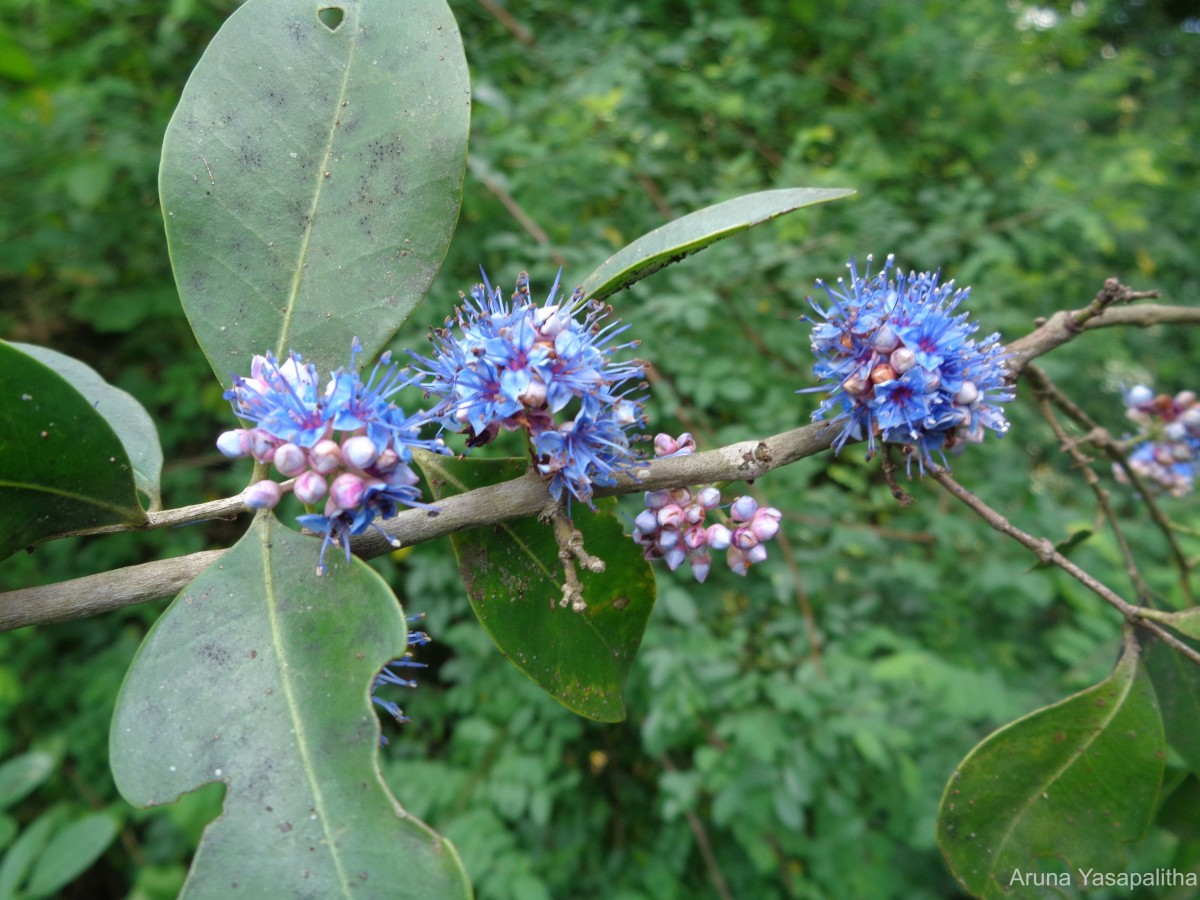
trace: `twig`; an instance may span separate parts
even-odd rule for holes
[[[1200,654],[1153,622],[1143,617],[1141,609],[1129,603],[1097,579],[1077,566],[1056,550],[1052,542],[1045,538],[1036,538],[1013,525],[1002,515],[956,482],[945,469],[934,467],[929,472],[953,496],[970,508],[994,529],[1012,538],[1035,554],[1040,561],[1057,566],[1121,612],[1129,623],[1150,630],[1195,664],[1200,665]]]
[[[51,585],[22,589],[0,594],[0,631],[31,625],[81,618],[124,606],[174,595],[225,551],[216,550],[134,566]],[[619,479],[615,486],[596,489],[597,497],[686,486],[691,484],[755,479],[777,468],[828,449],[839,430],[819,422],[762,439],[739,442],[714,450],[678,457],[645,461]],[[387,539],[396,538],[402,546],[410,546],[463,530],[543,514],[553,504],[544,479],[532,471],[521,477],[437,501],[438,513],[412,508],[381,524],[384,534],[371,532],[352,540],[353,551],[362,558],[372,558],[395,550]]]
[[[1040,367],[1028,365],[1024,373],[1036,392],[1040,392],[1081,427],[1089,430],[1082,438],[1102,450],[1122,471],[1127,479],[1139,494],[1152,519],[1163,535],[1180,574],[1179,582],[1182,593],[1189,606],[1195,602],[1190,580],[1190,573],[1194,566],[1184,553],[1175,536],[1172,523],[1168,520],[1146,482],[1129,464],[1126,452],[1120,442],[1116,441],[1058,388]]]
[[[1102,486],[1088,459],[1079,449],[1080,438],[1070,438],[1056,416],[1047,387],[1053,384],[1045,373],[1038,371],[1034,390],[1036,402],[1043,417],[1050,426],[1056,437],[1062,450],[1069,455],[1096,498],[1097,503],[1115,538],[1124,561],[1127,573],[1141,605],[1152,605],[1152,592],[1142,576],[1122,528],[1112,508],[1107,490]]]

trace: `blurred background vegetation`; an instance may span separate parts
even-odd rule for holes
[[[705,447],[805,423],[818,400],[792,392],[812,384],[804,313],[814,277],[837,278],[849,256],[895,252],[904,268],[937,269],[973,288],[970,307],[985,328],[1016,338],[1053,310],[1086,304],[1109,275],[1183,305],[1200,301],[1200,262],[1195,245],[1200,119],[1200,20],[1191,4],[1109,0],[1046,3],[741,0],[451,0],[468,49],[476,107],[461,226],[440,279],[395,346],[418,348],[484,266],[501,285],[528,269],[536,292],[548,288],[559,265],[573,284],[620,246],[672,217],[744,192],[787,186],[854,186],[857,197],[802,212],[724,243],[613,298],[653,366],[652,429],[694,432]],[[404,805],[455,840],[483,900],[555,897],[955,897],[933,837],[936,805],[951,769],[991,728],[1100,679],[1115,661],[1118,618],[1079,587],[995,538],[930,485],[912,485],[918,504],[902,509],[856,447],[774,473],[753,490],[785,513],[785,540],[744,581],[717,567],[704,586],[661,572],[658,604],[627,691],[629,720],[615,727],[583,721],[556,704],[503,660],[471,616],[448,545],[424,546],[378,563],[409,611],[428,613],[421,688],[400,698],[413,719],[382,752],[385,776]],[[72,353],[136,396],[156,417],[167,457],[163,502],[175,507],[237,492],[249,473],[220,459],[212,443],[231,417],[177,303],[156,201],[160,137],[192,65],[234,5],[228,0],[0,0],[6,30],[0,32],[0,335]],[[92,863],[61,897],[174,897],[204,823],[219,811],[220,793],[208,788],[165,810],[135,811],[117,797],[107,768],[107,724],[123,671],[163,602],[73,623],[0,635],[0,761],[39,751],[47,774],[33,793],[0,794],[0,896],[11,889],[19,842],[39,821],[112,823],[90,856],[66,840],[68,855]],[[1091,501],[1021,393],[1010,434],[956,460],[956,475],[1024,528],[1058,541],[1094,523]],[[1095,418],[1121,432],[1120,386],[1148,380],[1164,391],[1195,387],[1196,335],[1160,328],[1087,334],[1044,365]],[[55,542],[0,565],[0,588],[25,586],[231,543],[246,524],[217,522],[156,534]],[[1118,494],[1148,576],[1168,604],[1177,603],[1163,550],[1134,502]],[[1195,864],[1196,841],[1158,829],[1132,852],[1136,867]],[[1112,540],[1093,536],[1073,558],[1115,586],[1126,587]],[[1170,508],[1195,527],[1194,500]]]

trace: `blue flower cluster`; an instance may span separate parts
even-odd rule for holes
[[[882,269],[872,277],[869,268],[860,276],[853,261],[849,262],[850,282],[840,278],[835,289],[818,280],[830,300],[826,310],[810,298],[810,305],[824,321],[814,323],[811,344],[818,361],[813,372],[825,385],[807,390],[830,392],[812,417],[845,424],[833,447],[838,451],[849,440],[866,440],[872,456],[878,440],[906,445],[916,457],[921,471],[947,450],[960,452],[967,443],[980,443],[987,429],[1003,434],[1009,426],[999,405],[1014,396],[1006,381],[1005,352],[995,333],[979,342],[971,337],[979,328],[955,308],[969,295],[969,288],[956,290],[952,281],[939,285],[937,273],[894,272],[894,257],[889,255]]]
[[[413,381],[385,354],[364,382],[355,368],[355,357],[363,350],[357,339],[352,344],[350,366],[334,373],[322,389],[316,368],[294,353],[282,364],[271,354],[253,357],[250,378],[235,376],[235,386],[225,394],[237,416],[255,424],[251,427],[222,433],[216,445],[229,458],[250,456],[262,464],[272,464],[284,478],[295,478],[290,487],[311,512],[297,517],[300,524],[324,535],[317,572],[323,574],[325,550],[332,543],[342,544],[349,561],[351,537],[376,526],[375,519],[393,517],[401,506],[429,508],[421,502],[417,476],[409,466],[414,448],[449,453],[440,438],[421,439],[419,430],[432,420],[424,413],[408,415],[391,400],[395,394]],[[267,478],[248,487],[245,498],[252,507],[272,508],[280,501],[285,487]],[[311,511],[323,502],[322,512]]]
[[[379,689],[388,685],[394,685],[409,688],[417,688],[417,682],[413,679],[403,677],[394,670],[400,668],[425,668],[427,664],[414,661],[410,650],[401,658],[388,663],[373,680],[371,688],[371,700],[388,714],[397,722],[402,724],[411,721],[395,702],[387,700],[377,695]],[[409,629],[407,643],[409,647],[429,645],[431,639],[425,631],[416,631]],[[422,622],[424,613],[407,617],[407,621],[410,626]],[[385,746],[388,742],[386,736],[381,736],[380,743]]]
[[[1130,468],[1157,488],[1178,497],[1189,493],[1194,487],[1196,457],[1200,455],[1200,406],[1195,391],[1183,391],[1173,396],[1163,394],[1157,395],[1147,385],[1137,385],[1124,393],[1128,417],[1140,426],[1139,434],[1134,438],[1136,442],[1128,457]],[[1118,481],[1127,482],[1124,469],[1114,465],[1114,473]]]
[[[628,327],[616,320],[604,323],[612,308],[586,300],[578,288],[566,301],[557,301],[561,272],[541,306],[531,299],[527,274],[519,275],[511,301],[486,281],[474,287],[443,328],[430,335],[436,350],[431,359],[414,355],[427,379],[423,385],[428,395],[439,399],[430,414],[448,428],[466,432],[468,447],[481,446],[493,440],[501,429],[527,432],[539,472],[548,479],[550,494],[560,500],[564,490],[590,506],[594,485],[613,485],[617,474],[632,464],[630,430],[644,422],[643,403],[630,395],[642,387],[643,365],[637,361],[618,362],[612,358],[619,351],[637,346],[637,342],[615,343]]]

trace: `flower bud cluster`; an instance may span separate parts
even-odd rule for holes
[[[1013,398],[1003,364],[1006,354],[995,333],[979,342],[971,337],[980,326],[969,321],[967,313],[951,314],[971,289],[955,290],[953,281],[938,284],[939,273],[892,272],[895,257],[889,255],[881,271],[871,277],[869,270],[861,277],[851,260],[849,283],[839,278],[836,290],[819,281],[831,302],[828,310],[809,300],[822,322],[814,324],[811,343],[818,360],[813,372],[825,385],[811,390],[829,390],[829,396],[812,416],[817,421],[832,414],[832,421],[846,423],[834,446],[837,451],[849,440],[867,440],[870,456],[875,452],[877,439],[909,446],[921,469],[934,463],[933,452],[944,461],[944,450],[961,451],[967,443],[981,443],[986,429],[1002,435],[1009,426],[999,405]]]
[[[341,543],[349,559],[351,537],[396,514],[399,506],[423,506],[416,473],[410,467],[413,447],[448,453],[441,439],[421,439],[418,432],[430,419],[422,412],[409,417],[390,397],[412,382],[385,355],[365,383],[353,367],[361,346],[355,339],[349,368],[335,371],[324,388],[320,390],[317,370],[293,353],[282,365],[270,354],[253,358],[250,378],[235,376],[235,386],[225,394],[237,416],[254,423],[253,427],[225,432],[217,440],[218,449],[229,458],[249,457],[272,466],[282,477],[292,479],[291,490],[311,511],[298,517],[300,524],[325,535],[317,572],[324,572],[324,553],[330,543]],[[255,508],[272,509],[282,498],[285,486],[266,478],[251,485],[244,494],[247,504]]]
[[[1200,404],[1194,391],[1182,391],[1173,396],[1162,394],[1157,395],[1147,385],[1138,385],[1125,392],[1128,418],[1139,426],[1139,434],[1133,438],[1136,443],[1128,458],[1130,468],[1154,486],[1174,496],[1181,496],[1190,492],[1194,485],[1196,459],[1200,457]],[[1114,474],[1118,481],[1128,482],[1123,468],[1114,465]]]
[[[617,474],[633,465],[629,431],[644,421],[642,401],[630,395],[641,387],[642,363],[613,361],[616,352],[637,346],[637,342],[613,343],[627,328],[618,321],[604,323],[612,308],[585,300],[579,288],[564,302],[557,301],[558,278],[541,306],[531,299],[527,274],[521,273],[510,301],[487,281],[475,286],[443,328],[430,335],[435,349],[432,358],[415,357],[424,368],[426,394],[440,399],[431,413],[444,427],[465,432],[469,448],[492,442],[501,429],[527,432],[539,472],[548,479],[550,494],[559,499],[565,489],[575,498],[591,504],[593,485],[615,485]]]
[[[728,522],[711,521],[709,516],[722,507],[720,490],[713,485],[645,492],[646,508],[635,518],[633,538],[640,545],[647,560],[663,559],[672,572],[688,560],[696,580],[703,583],[712,567],[712,551],[727,550],[727,564],[736,574],[745,575],[749,567],[768,558],[765,544],[778,533],[782,513],[773,507],[760,507],[751,496],[739,496],[729,505]],[[691,434],[686,433],[678,438],[663,434],[657,435],[654,442],[657,457],[688,454],[696,449]]]

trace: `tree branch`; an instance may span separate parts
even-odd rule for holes
[[[0,594],[0,632],[30,625],[71,620],[175,594],[226,551],[212,550],[38,587],[27,588]],[[819,422],[759,440],[742,441],[711,451],[664,459],[647,460],[619,479],[617,486],[596,489],[596,496],[610,496],[721,481],[752,480],[780,467],[828,449],[839,429]],[[381,525],[386,534],[407,547],[467,529],[538,515],[554,505],[544,480],[533,470],[524,476],[443,499],[436,514],[422,509],[406,510]],[[395,550],[384,536],[372,531],[352,540],[352,550],[362,558],[372,558]],[[246,509],[238,497],[221,503],[225,511]]]

